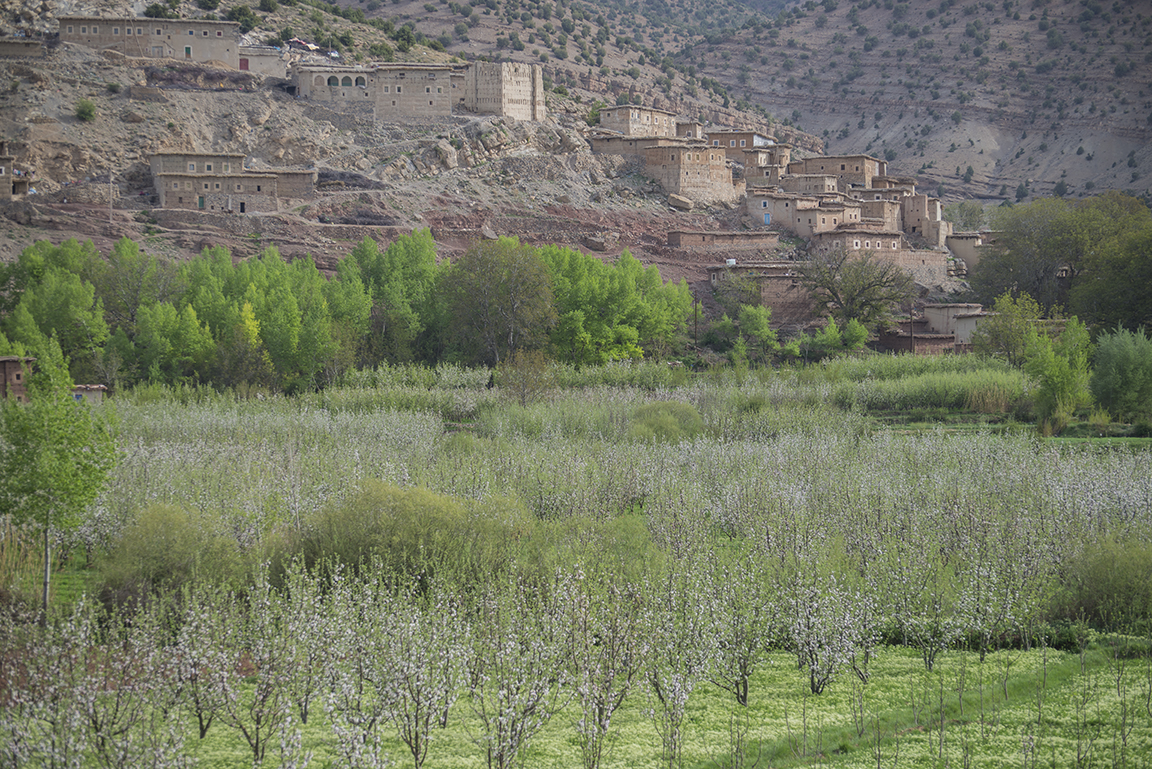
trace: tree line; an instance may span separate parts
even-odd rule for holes
[[[74,380],[122,387],[141,382],[208,383],[220,387],[264,387],[294,392],[336,382],[344,372],[385,362],[454,362],[496,366],[521,349],[542,349],[558,360],[578,365],[667,355],[679,345],[693,301],[686,283],[665,283],[656,267],[644,268],[627,250],[612,264],[560,246],[530,247],[509,238],[475,243],[456,263],[438,262],[432,235],[426,230],[399,237],[385,248],[367,237],[339,262],[331,279],[325,277],[310,258],[286,262],[273,246],[251,259],[235,261],[227,249],[213,246],[183,265],[142,252],[137,242],[124,238],[104,258],[90,242],[36,243],[11,264],[0,266],[0,354],[37,354],[55,337],[68,360]]]

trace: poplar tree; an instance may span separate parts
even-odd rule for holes
[[[108,423],[90,410],[87,403],[73,401],[73,385],[59,344],[53,337],[41,348],[37,372],[28,378],[29,403],[6,400],[0,410],[0,514],[8,515],[17,523],[34,523],[43,533],[43,598],[42,617],[46,622],[51,572],[51,545],[54,534],[78,527],[84,511],[101,492],[116,461],[115,443]]]

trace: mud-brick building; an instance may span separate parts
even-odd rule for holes
[[[615,132],[627,136],[664,137],[676,138],[678,124],[676,114],[661,109],[631,105],[601,108],[599,118],[599,126],[602,130]]]
[[[376,119],[401,119],[451,116],[456,105],[474,113],[506,116],[521,120],[542,121],[546,116],[542,71],[539,65],[520,63],[479,63],[466,67],[448,64],[382,63],[369,66],[315,65],[297,65],[290,71],[294,90],[298,97],[325,103],[337,110],[370,107]]]
[[[28,401],[25,375],[36,359],[13,356],[1,356],[0,361],[0,399],[10,398],[17,401],[24,402]]]
[[[291,74],[297,96],[326,104],[337,110],[357,105],[370,105],[378,119],[450,116],[454,102],[452,75],[458,69],[448,64],[379,64],[370,66],[304,65],[294,67]]]
[[[772,309],[772,327],[791,326],[803,327],[813,318],[814,302],[811,293],[802,283],[799,263],[791,261],[757,260],[742,260],[730,259],[724,264],[718,264],[707,267],[710,282],[714,287],[734,277],[738,277],[755,282],[759,287],[763,303]]]
[[[839,186],[839,191],[847,193],[852,187],[871,188],[873,178],[877,176],[885,176],[887,171],[887,162],[868,155],[847,155],[845,156],[819,156],[788,162],[787,174],[828,174],[836,176]]]
[[[485,62],[475,62],[464,72],[463,93],[460,98],[464,108],[474,113],[504,116],[519,120],[541,122],[547,117],[543,83],[543,73],[540,65],[514,62],[493,63]]]
[[[317,175],[314,170],[298,169],[264,169],[256,173],[244,167],[245,156],[241,154],[199,153],[162,153],[151,156],[150,165],[161,208],[224,212],[244,214],[278,211],[284,201],[310,198],[314,192]]]
[[[644,174],[658,182],[664,191],[697,200],[720,201],[736,201],[743,190],[733,184],[731,171],[724,153],[703,143],[672,139],[649,142],[642,150],[645,162]]]
[[[772,188],[749,187],[746,203],[748,216],[763,226],[777,226],[807,238],[818,232],[830,231],[845,225],[856,225],[860,223],[861,214],[858,202],[841,195],[816,196],[785,192]]]
[[[59,16],[58,21],[61,42],[80,44],[98,50],[114,50],[129,56],[180,59],[198,62],[220,62],[234,68],[239,68],[239,22],[191,19],[157,19],[142,17]]]
[[[29,191],[31,179],[30,175],[15,167],[15,158],[9,151],[7,141],[0,141],[0,200],[9,200],[26,195]]]
[[[745,150],[765,149],[774,145],[774,141],[771,137],[752,131],[747,131],[732,129],[709,129],[705,138],[710,146],[724,149],[729,159],[740,162],[745,161]]]

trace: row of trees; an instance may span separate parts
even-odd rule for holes
[[[491,769],[519,766],[534,737],[562,710],[569,709],[584,767],[599,767],[619,709],[638,695],[659,737],[664,766],[680,766],[690,698],[700,686],[716,685],[747,706],[751,679],[772,650],[790,649],[811,693],[819,694],[840,675],[854,675],[867,684],[869,659],[885,625],[894,621],[931,667],[936,656],[966,634],[992,638],[1028,616],[1027,600],[1000,573],[974,572],[961,589],[943,587],[962,571],[937,565],[925,571],[916,557],[901,566],[914,593],[885,591],[855,577],[822,572],[810,563],[777,563],[751,552],[703,559],[690,554],[637,580],[623,578],[627,565],[587,562],[564,570],[496,573],[467,588],[434,580],[405,581],[378,562],[355,570],[332,563],[310,572],[294,564],[278,576],[263,570],[241,595],[203,581],[111,614],[85,601],[44,629],[0,617],[0,672],[9,684],[0,699],[0,758],[16,766],[56,758],[61,765],[182,766],[191,750],[185,725],[202,740],[213,730],[230,730],[248,746],[254,766],[272,760],[288,766],[306,763],[298,727],[321,711],[330,725],[332,751],[349,767],[389,766],[384,737],[402,745],[415,769],[423,766],[439,729],[461,722]]]
[[[382,362],[450,360],[497,365],[519,349],[546,348],[555,358],[579,365],[668,354],[680,340],[692,300],[686,284],[666,284],[655,267],[646,269],[626,251],[613,265],[557,245],[536,249],[507,238],[477,243],[455,264],[438,264],[430,232],[422,231],[398,238],[384,250],[367,238],[340,262],[332,279],[326,279],[309,259],[286,263],[273,247],[254,258],[236,263],[225,248],[209,249],[182,266],[142,253],[135,242],[123,238],[104,259],[91,245],[71,241],[55,246],[43,241],[25,250],[16,262],[0,267],[0,352],[39,351],[56,337],[78,380],[124,385],[144,380],[160,382],[210,381],[220,386],[258,385],[297,390],[333,381],[348,369]]]

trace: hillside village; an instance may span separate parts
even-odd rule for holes
[[[667,232],[666,249],[707,262],[708,283],[714,286],[730,272],[756,279],[778,325],[804,326],[819,316],[798,284],[795,268],[806,252],[866,252],[911,272],[924,295],[942,296],[978,257],[979,233],[955,233],[943,218],[941,200],[917,190],[915,178],[889,175],[886,161],[866,154],[835,156],[814,154],[777,139],[767,126],[757,129],[713,125],[660,108],[632,104],[600,108],[598,122],[543,153],[556,160],[590,154],[649,181],[648,192],[663,195],[669,211],[729,210],[729,229],[721,230],[689,220]],[[256,89],[279,93],[336,121],[359,125],[398,124],[415,133],[443,132],[430,150],[408,164],[418,173],[435,173],[470,165],[458,134],[479,116],[540,126],[557,121],[549,116],[541,66],[521,63],[336,62],[304,45],[276,47],[246,45],[235,21],[61,15],[58,40],[30,39],[0,50],[0,55],[27,60],[53,57],[77,48],[168,68],[202,67],[201,75],[216,80],[258,75]],[[206,217],[282,214],[345,191],[346,182],[334,179],[322,157],[296,157],[294,166],[280,165],[284,157],[254,157],[226,141],[191,148],[185,139],[147,155],[148,178],[120,175],[121,181],[70,186],[22,162],[17,141],[0,148],[0,170],[14,181],[0,193],[4,199],[51,197],[60,202],[91,202],[126,208],[188,212]],[[130,102],[164,103],[175,86],[159,77],[127,86]],[[612,251],[602,234],[581,233],[572,244],[587,251]],[[518,233],[485,226],[476,238]],[[371,173],[371,159],[357,159],[355,169]],[[947,322],[931,327],[933,333],[953,333]]]

